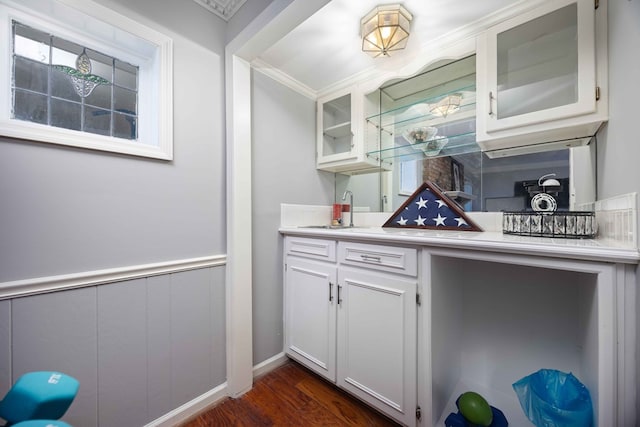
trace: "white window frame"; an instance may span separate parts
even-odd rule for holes
[[[19,2],[10,0],[0,0],[0,135],[15,138],[166,160],[173,160],[173,43],[171,38],[90,0],[23,0]],[[12,118],[11,80],[12,76],[12,20],[55,35],[139,67],[138,82],[138,140],[129,140],[50,126]]]

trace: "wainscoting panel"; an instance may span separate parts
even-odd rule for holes
[[[147,352],[154,357],[148,357],[147,373],[148,389],[148,417],[147,421],[156,419],[176,408],[171,401],[171,314],[171,296],[170,292],[171,282],[171,274],[147,278],[147,323],[148,327],[147,340]],[[212,286],[217,287],[224,282],[213,282]],[[212,269],[215,270],[224,270],[224,268]]]
[[[108,426],[143,425],[147,420],[147,371],[146,366],[148,358],[146,342],[147,330],[147,286],[146,279],[139,279],[97,287],[98,314],[97,318],[98,344],[98,388],[99,426]]]
[[[73,426],[88,426],[97,425],[97,389],[98,379],[97,366],[98,362],[96,325],[97,321],[97,291],[95,287],[58,292],[12,300],[12,370],[14,379],[27,372],[44,370],[59,371],[69,374],[80,381],[79,393],[63,419]]]
[[[73,426],[92,427],[141,426],[153,421],[226,382],[225,315],[225,268],[223,264],[122,281],[10,299],[0,301],[0,392],[5,392],[19,375],[29,371],[52,370],[68,373],[80,381],[80,392],[63,419]]]
[[[202,269],[171,275],[171,308],[169,313],[171,317],[171,325],[170,334],[171,338],[172,404],[176,407],[202,394],[211,389],[211,360],[212,356],[211,339],[211,311],[212,299],[210,283],[212,278],[210,269]]]
[[[211,334],[210,334],[212,350],[211,366],[212,372],[211,382],[214,384],[221,384],[226,381],[227,377],[226,372],[226,309],[225,311],[226,301],[225,286],[222,285],[225,283],[225,269],[219,268],[217,269],[211,269],[213,283],[221,284],[220,286],[212,287],[211,290]]]
[[[0,399],[5,396],[13,382],[11,374],[11,305],[10,301],[0,301]]]

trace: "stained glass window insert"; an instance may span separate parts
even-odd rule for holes
[[[134,141],[138,140],[138,108],[139,68],[124,61],[46,32],[12,21],[13,45],[12,82],[11,86],[12,100],[12,118],[62,128]]]

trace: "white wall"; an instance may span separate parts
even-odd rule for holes
[[[252,75],[252,156],[253,256],[253,360],[255,365],[283,351],[283,313],[282,238],[277,232],[280,222],[280,203],[327,205],[333,203],[334,189],[334,174],[315,170],[315,102],[287,88],[261,73],[253,70]]]

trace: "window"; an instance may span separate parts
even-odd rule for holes
[[[58,127],[137,141],[137,101],[138,67],[81,46],[77,44],[23,25],[13,20],[12,118]]]
[[[11,3],[0,5],[0,25],[3,34],[0,49],[0,93],[2,97],[0,101],[0,134],[18,138],[170,160],[172,155],[171,39],[90,1],[68,0],[23,0],[20,5]],[[46,16],[38,14],[44,2],[51,6]],[[66,3],[76,3],[73,8]]]
[[[398,194],[407,196],[413,194],[422,182],[422,160],[409,160],[407,161],[403,161],[399,163],[400,167],[399,175],[399,190]]]

